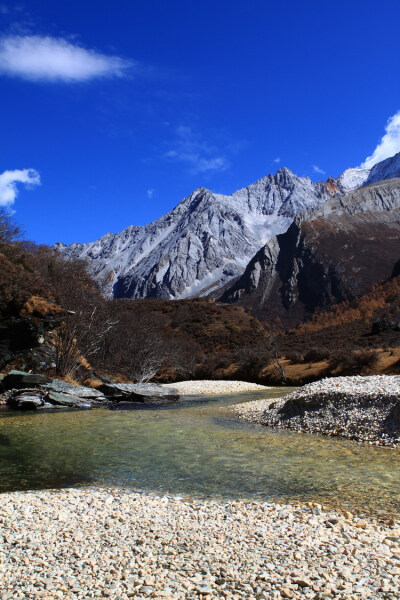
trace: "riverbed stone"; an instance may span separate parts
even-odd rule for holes
[[[0,598],[67,598],[83,600],[91,598],[169,598],[176,600],[226,599],[231,600],[266,600],[284,598],[299,600],[375,600],[400,597],[399,562],[392,559],[391,548],[384,541],[396,543],[398,524],[363,518],[364,530],[357,527],[357,517],[350,523],[338,512],[321,508],[319,514],[314,514],[312,506],[296,506],[259,502],[183,499],[170,495],[159,496],[120,489],[91,488],[4,493],[0,505],[0,579],[3,583]],[[336,518],[341,527],[326,529],[326,523]],[[354,556],[342,553],[346,545],[354,549]],[[282,514],[290,514],[293,518],[282,518]]]

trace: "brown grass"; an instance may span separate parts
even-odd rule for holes
[[[59,315],[65,313],[64,309],[56,304],[42,297],[38,296],[31,296],[24,304],[20,314],[23,316],[33,316],[42,318],[51,315]]]

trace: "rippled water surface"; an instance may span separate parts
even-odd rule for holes
[[[61,487],[84,484],[128,487],[140,490],[206,497],[242,498],[287,501],[315,501],[387,516],[400,516],[400,450],[372,447],[332,438],[272,430],[238,420],[229,408],[230,404],[267,396],[266,391],[183,402],[173,408],[110,411],[104,408],[90,411],[64,411],[48,413],[15,413],[4,409],[0,411],[0,491]],[[278,396],[289,390],[280,389],[269,392],[268,396]]]

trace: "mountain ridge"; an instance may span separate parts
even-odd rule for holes
[[[171,299],[200,296],[214,292],[242,274],[249,261],[268,239],[287,230],[297,212],[323,204],[333,196],[344,194],[354,186],[364,182],[369,177],[369,169],[347,169],[339,178],[313,183],[309,177],[299,177],[283,166],[273,175],[268,175],[230,195],[216,194],[203,187],[198,188],[185,198],[170,212],[149,224],[141,226],[130,225],[118,234],[107,233],[94,242],[86,244],[75,243],[68,246],[58,243],[53,247],[67,258],[82,258],[88,260],[90,270],[106,296],[137,298],[154,297]]]

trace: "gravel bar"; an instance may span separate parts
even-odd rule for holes
[[[170,496],[159,496],[118,489],[85,488],[50,491],[4,493],[0,498],[0,600],[42,600],[102,598],[117,600],[155,598],[171,600],[278,600],[282,598],[323,600],[398,599],[400,594],[400,522],[383,523],[356,517],[348,512],[332,512],[317,504],[299,506],[237,501],[208,501]]]
[[[224,395],[245,392],[268,390],[272,388],[254,383],[239,381],[211,380],[190,380],[169,384],[163,384],[163,387],[168,387],[176,389],[180,394],[185,396],[212,395]]]
[[[292,430],[300,432],[317,433],[343,437],[375,445],[394,446],[400,445],[400,376],[377,375],[328,378],[309,384],[277,400],[266,399],[235,405],[234,409],[237,415],[245,420],[275,428]]]

